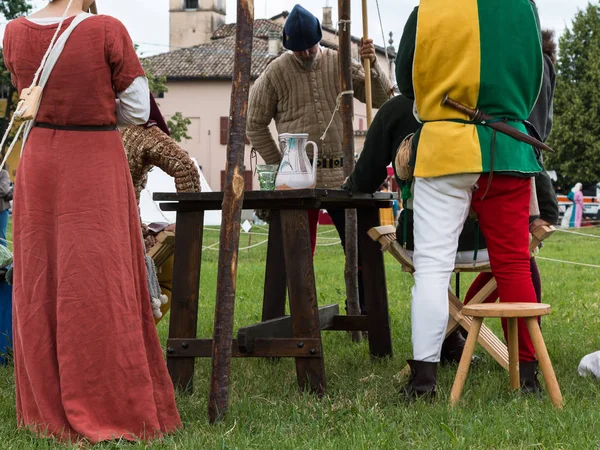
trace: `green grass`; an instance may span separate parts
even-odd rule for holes
[[[277,363],[256,359],[237,359],[233,361],[229,413],[223,423],[211,427],[207,420],[207,399],[210,371],[209,359],[197,360],[194,395],[177,395],[184,428],[178,434],[150,444],[101,444],[97,448],[207,449],[386,448],[483,448],[487,449],[540,448],[588,449],[600,447],[600,384],[577,376],[577,365],[584,354],[599,350],[600,269],[574,266],[540,260],[545,302],[553,305],[553,314],[543,321],[544,335],[566,403],[563,411],[555,411],[546,395],[541,400],[510,394],[508,375],[488,356],[470,372],[460,407],[453,410],[446,406],[456,367],[442,367],[439,371],[439,393],[435,405],[419,403],[408,406],[399,401],[398,390],[404,380],[397,375],[411,355],[409,311],[411,279],[388,255],[386,265],[394,349],[394,359],[374,363],[369,357],[367,343],[353,344],[345,332],[324,332],[324,348],[328,395],[322,399],[298,392],[293,359],[285,359]],[[235,322],[236,328],[257,322],[260,318],[266,249],[265,245],[240,252]],[[37,439],[16,428],[12,368],[1,368],[0,373],[0,449],[61,448],[57,443]],[[338,246],[318,247],[315,263],[319,304],[339,303],[343,309],[344,292],[342,251]],[[600,240],[557,232],[541,252],[545,257],[600,265]],[[198,337],[210,337],[213,321],[218,252],[206,250],[203,257]],[[205,246],[217,242],[218,231],[205,231]],[[165,319],[158,328],[164,345],[169,323]],[[320,228],[322,239],[337,236],[330,228]],[[487,324],[499,333],[499,322],[488,319]],[[252,244],[265,240],[266,236],[252,235]],[[241,247],[248,246],[248,236],[242,234]],[[600,230],[585,229],[581,231],[600,236]],[[473,277],[464,277],[462,285],[466,287]],[[336,242],[321,239],[321,243]]]

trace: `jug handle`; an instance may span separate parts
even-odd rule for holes
[[[316,183],[317,177],[318,156],[318,147],[316,143],[312,141],[306,142],[306,146],[311,145],[313,146],[313,167],[312,167],[314,179]]]

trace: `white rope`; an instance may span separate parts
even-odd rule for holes
[[[341,242],[339,239],[335,242],[326,244],[321,244],[317,243],[317,246],[320,247],[324,247],[335,246],[341,244]]]
[[[264,240],[260,242],[251,246],[238,248],[238,251],[248,250],[253,248],[258,247],[268,242],[268,240]],[[218,242],[208,247],[204,247],[203,250],[207,250],[217,251],[221,250],[213,247],[220,244],[220,242]]]
[[[538,259],[566,264],[581,266],[586,267],[596,268],[600,268],[600,265],[598,265],[588,264],[575,262],[556,259],[541,257],[540,258],[539,256],[535,258]]]
[[[37,85],[43,70],[45,66],[60,32],[63,24],[66,19],[68,12],[72,5],[73,0],[70,0],[62,16],[60,21],[42,61],[35,74],[32,83],[28,89],[28,94],[31,94],[32,89]],[[15,136],[0,165],[0,171],[4,167],[8,158],[12,152],[24,128],[28,126],[27,130],[25,132],[25,140],[31,128],[31,124],[27,125],[30,122],[23,122],[20,126]],[[0,149],[3,149],[10,131],[11,131],[18,113],[22,115],[26,109],[19,110],[18,106],[16,111],[13,114],[9,125],[7,128],[0,145]],[[25,146],[26,145],[22,145],[21,155]]]
[[[557,229],[555,230],[564,233],[572,234],[577,235],[589,237],[593,238],[600,239],[600,235],[596,235],[583,233],[561,229]]]
[[[334,121],[336,115],[339,111],[341,104],[342,97],[345,95],[354,95],[354,91],[352,90],[348,90],[340,93],[337,98],[336,102],[336,106],[332,115],[332,117],[324,133],[319,140],[324,141],[326,137],[328,132]]]
[[[347,25],[352,23],[352,21],[350,20],[339,20],[338,25],[338,31],[342,24],[344,28],[344,32],[348,31],[347,30]]]
[[[220,243],[218,240],[217,242],[209,246],[207,246],[203,247],[203,252],[204,250],[208,250],[212,249],[220,244]]]
[[[376,0],[376,4],[379,18],[380,28],[382,34],[383,42],[383,46],[385,51],[386,61],[389,68],[390,62],[388,51],[388,48],[386,44],[385,38],[385,34],[383,26],[381,14],[379,4],[379,0]]]
[[[245,247],[241,247],[237,250],[240,251],[247,250],[261,246],[267,243],[268,241],[269,240],[264,240],[254,245],[253,245]],[[341,244],[341,241],[338,239],[337,241],[332,243],[322,244],[316,243],[317,247],[324,247],[335,246]],[[203,247],[203,251],[206,250],[219,251],[219,249],[214,247],[219,246],[220,242],[217,242],[207,247]]]
[[[256,232],[251,231],[246,234],[251,234],[259,236],[267,236],[270,234],[266,233]],[[219,232],[220,234],[220,229],[215,229],[205,228],[205,230],[216,232]]]
[[[320,233],[317,235],[319,236],[335,232],[337,232],[337,229],[333,228],[335,229],[328,230]]]
[[[317,237],[321,239],[328,240],[334,240],[334,239],[338,240],[338,238],[324,237],[323,236],[323,235],[335,232],[337,232],[337,229],[333,229],[331,230],[324,231],[322,232],[317,234]],[[250,234],[260,236],[269,236],[269,233],[257,232],[251,231],[246,234]],[[206,231],[219,232],[220,234],[220,228],[213,228],[205,227],[204,230]]]

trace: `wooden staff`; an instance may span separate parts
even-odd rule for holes
[[[208,408],[209,422],[213,423],[223,418],[228,408],[233,326],[238,255],[239,249],[241,215],[244,193],[244,183],[243,170],[248,102],[250,83],[254,20],[254,0],[237,0],[237,11],[236,44],[230,114],[229,138],[227,152],[226,178],[222,208],[222,223],[220,235],[220,248],[218,266],[216,306],[215,310],[212,367]]]
[[[345,275],[347,298],[348,315],[360,315],[357,274],[358,270],[357,219],[356,210],[346,210],[345,237],[345,252],[346,256]],[[347,94],[342,96],[340,109],[343,125],[344,175],[349,176],[354,169],[354,134],[353,125],[354,103],[353,96]],[[351,32],[350,27],[342,25],[339,32],[340,87],[342,92],[353,91],[351,63],[352,58],[351,49]],[[341,23],[345,24],[349,23],[351,15],[351,0],[338,0],[339,19]],[[358,343],[361,339],[361,331],[354,331],[351,338]],[[368,94],[371,88],[366,88]]]
[[[372,102],[372,93],[371,70],[371,62],[368,58],[363,60],[365,75],[366,104],[367,124],[367,130],[371,124],[373,119]],[[367,0],[362,0],[362,7],[363,29],[363,42],[367,40],[369,35],[368,19]]]
[[[97,5],[95,1],[94,3],[91,4],[89,8],[89,13],[98,15]]]

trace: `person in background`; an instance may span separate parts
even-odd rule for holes
[[[140,125],[147,122],[150,111],[148,82],[127,30],[119,20],[103,15],[84,19],[69,37],[44,89],[39,110],[20,159],[14,199],[14,263],[13,334],[17,424],[39,436],[66,441],[94,443],[122,439],[130,441],[157,439],[182,427],[153,315],[147,281],[140,221],[128,163],[117,125]],[[18,18],[6,26],[3,46],[5,63],[19,92],[29,87],[63,16],[63,28],[70,26],[75,17],[88,10],[94,0],[55,0],[31,16]]]
[[[12,199],[12,187],[11,187],[9,174],[7,165],[0,172],[0,244],[8,247],[7,237],[7,233],[9,218],[9,211],[11,206],[10,202]]]
[[[582,183],[577,183],[571,190],[567,196],[567,198],[573,202],[571,215],[569,225],[569,227],[574,228],[580,228],[582,220],[583,215],[584,203],[584,197],[582,191]]]
[[[282,156],[269,128],[271,121],[275,120],[278,133],[309,133],[309,140],[319,144],[319,161],[312,162],[318,166],[317,177],[317,187],[338,189],[344,182],[344,158],[342,146],[343,120],[336,111],[337,98],[340,93],[339,78],[339,53],[335,50],[321,47],[322,30],[318,19],[300,5],[296,5],[288,17],[284,27],[283,46],[290,51],[273,60],[251,88],[248,109],[247,134],[252,145],[267,164],[280,164]],[[393,85],[386,75],[387,69],[379,65],[372,40],[363,42],[360,51],[361,59],[369,59],[371,64],[373,107],[378,108],[388,100],[393,91]],[[365,74],[360,62],[352,61],[354,98],[365,102]],[[327,210],[337,230],[343,247],[345,242],[345,210]],[[312,248],[314,254],[319,213],[319,209],[309,211],[309,224]],[[362,275],[359,266],[359,299],[362,312],[366,312]],[[312,159],[311,149],[308,156]]]
[[[394,211],[392,206],[391,208],[384,208],[380,209],[380,226],[391,225],[395,225]],[[380,186],[380,191],[385,193],[389,192],[389,184],[387,180]]]

